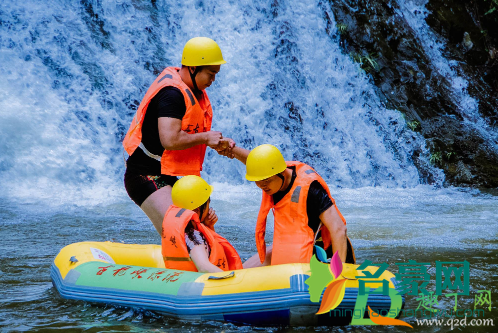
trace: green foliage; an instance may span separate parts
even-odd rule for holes
[[[361,55],[361,54],[353,52],[349,54],[353,61],[359,63],[362,69],[367,73],[373,70],[375,71],[379,71],[379,66],[372,54],[369,54],[365,56]]]
[[[457,156],[457,153],[452,151],[447,152],[443,152],[439,151],[432,154],[431,153],[430,160],[431,164],[441,166],[445,160],[446,161],[449,162]]]
[[[346,32],[348,27],[347,25],[342,23],[338,23],[337,25],[337,29],[340,35],[341,34],[342,34]]]
[[[304,282],[309,286],[309,290],[310,298],[311,302],[319,302],[320,300],[321,293],[334,278],[329,268],[330,264],[320,263],[314,254],[310,261],[310,268],[311,276]]]
[[[407,121],[407,125],[412,131],[416,131],[420,126],[420,122],[419,122],[415,120],[414,121],[408,122]]]
[[[431,154],[430,161],[433,165],[440,165],[442,161],[442,154],[441,152],[437,152],[433,154]]]
[[[456,153],[454,152],[447,152],[446,154],[446,158],[448,161],[454,156],[456,156]]]
[[[362,56],[358,53],[352,52],[351,51],[350,56],[353,61],[361,64]]]
[[[364,68],[366,72],[367,72],[372,69],[376,71],[380,70],[379,69],[379,67],[376,61],[372,56],[370,53],[369,55],[368,55],[364,57],[363,58],[367,64],[367,68]]]
[[[486,15],[490,14],[494,12],[498,9],[498,0],[491,0],[490,9],[484,14]],[[488,0],[484,0],[486,1]]]

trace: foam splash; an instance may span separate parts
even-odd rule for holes
[[[411,157],[415,150],[427,152],[424,139],[407,128],[400,113],[383,107],[368,79],[339,47],[333,16],[328,4],[317,0],[268,2],[244,0],[221,5],[216,0],[139,3],[134,1],[73,3],[63,5],[54,1],[44,4],[28,0],[21,2],[11,2],[2,7],[0,33],[0,139],[0,184],[3,196],[28,202],[42,200],[49,205],[71,203],[90,205],[128,200],[122,184],[124,168],[121,142],[136,108],[155,75],[166,66],[179,64],[182,47],[189,38],[201,35],[214,37],[221,47],[227,61],[209,92],[214,109],[213,129],[235,139],[238,145],[248,148],[264,143],[271,143],[280,147],[286,159],[308,162],[326,179],[332,188],[359,188],[367,186],[380,186],[388,188],[413,188],[419,184],[419,175]],[[244,184],[244,165],[222,157],[209,150],[202,175],[210,182],[225,181],[235,184]]]

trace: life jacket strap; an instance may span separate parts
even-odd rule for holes
[[[142,142],[140,142],[139,146],[142,150],[147,156],[156,160],[160,162],[161,162],[161,156],[153,154],[151,152],[146,149]]]
[[[314,239],[313,245],[317,244],[316,243],[318,234],[321,229],[322,225],[322,222],[320,222],[319,226],[315,234]]]
[[[163,260],[166,261],[191,261],[193,260],[189,257],[171,257],[163,256]]]

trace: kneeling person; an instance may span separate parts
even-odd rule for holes
[[[259,255],[250,258],[244,264],[244,268],[291,263],[309,263],[312,256],[315,242],[321,235],[321,244],[325,250],[331,248],[329,256],[337,251],[342,261],[346,263],[355,263],[354,251],[347,235],[346,221],[335,204],[327,185],[312,167],[301,162],[295,161],[285,161],[279,150],[271,145],[265,144],[254,148],[251,152],[239,147],[234,148],[235,157],[246,165],[246,179],[254,182],[262,191],[262,201],[256,225],[256,243]],[[266,248],[265,239],[267,215],[273,209],[274,221],[274,231],[272,248]]]
[[[242,269],[241,259],[232,245],[224,238],[216,233],[214,228],[217,218],[213,210],[209,208],[210,198],[212,187],[200,177],[191,175],[182,178],[175,183],[172,189],[172,199],[173,203],[166,212],[162,227],[162,253],[166,268],[190,271],[209,272],[218,272],[238,269]]]

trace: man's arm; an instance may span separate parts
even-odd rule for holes
[[[259,255],[259,253],[257,253],[248,259],[243,263],[243,267],[244,269],[258,267],[267,266],[271,265],[272,250],[273,244],[266,247],[266,251],[265,262],[261,263]]]
[[[216,148],[219,144],[222,137],[222,132],[212,131],[189,134],[181,130],[181,126],[182,120],[180,119],[165,117],[160,117],[158,120],[158,127],[161,144],[167,150],[183,150],[201,144],[205,144],[212,148]]]
[[[219,146],[216,149],[219,155],[225,156],[231,159],[236,158],[240,161],[245,165],[247,157],[250,152],[249,150],[240,147],[236,147],[235,141],[230,138],[223,138],[220,142]]]
[[[332,253],[338,252],[342,262],[345,262],[347,257],[347,230],[346,226],[338,214],[335,205],[333,205],[319,215],[321,222],[326,226],[329,231],[331,236],[332,246]]]
[[[232,148],[232,152],[235,158],[242,162],[245,166],[246,163],[247,157],[249,155],[250,151],[241,147],[238,147],[236,146]]]

